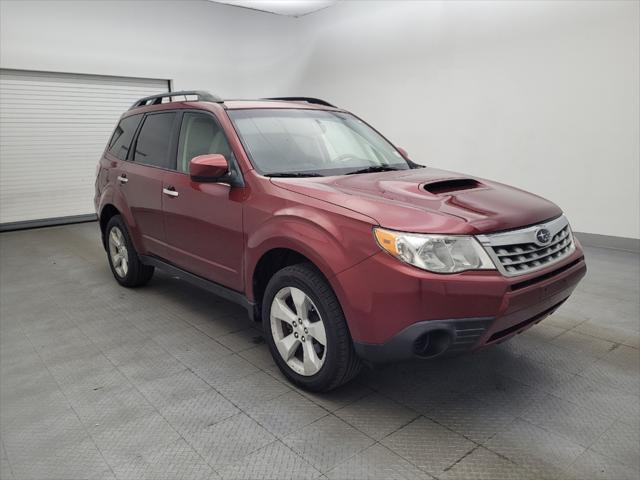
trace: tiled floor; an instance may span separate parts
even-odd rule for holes
[[[258,329],[249,323],[241,309],[166,275],[158,274],[147,287],[136,290],[121,289],[112,278],[97,238],[97,225],[87,224],[0,234],[0,390],[1,478],[147,478],[152,479],[207,478],[252,479],[256,478],[405,479],[518,478],[637,479],[640,474],[640,394],[639,321],[640,266],[637,254],[588,248],[589,274],[572,298],[557,314],[515,339],[480,353],[447,360],[397,365],[374,371],[366,370],[351,384],[327,395],[309,394],[292,388],[276,370]]]

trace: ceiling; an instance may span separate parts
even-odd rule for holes
[[[292,16],[296,17],[308,14],[325,8],[337,3],[338,0],[209,0],[216,2],[273,13],[275,14]]]

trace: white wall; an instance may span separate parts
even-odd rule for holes
[[[0,1],[0,67],[173,79],[175,89],[207,89],[229,98],[300,94],[325,98],[356,112],[408,150],[415,161],[507,182],[546,196],[564,207],[576,231],[640,238],[640,188],[639,2],[629,1],[526,2],[347,1],[301,18],[285,17],[201,1]]]
[[[289,41],[289,30],[293,28],[295,19],[206,1],[123,1],[105,0],[58,1],[4,0],[0,2],[0,67],[21,69],[167,79],[174,80],[174,89],[205,89],[227,97],[251,97],[271,95],[279,91],[289,91],[291,79],[295,76],[296,44]]]
[[[396,143],[405,147],[417,162],[503,181],[540,194],[558,203],[567,213],[576,231],[640,238],[639,185],[640,144],[639,3],[632,1],[518,1],[509,2],[361,1],[345,2],[299,19],[305,64],[294,93],[319,96],[356,112],[384,132]]]

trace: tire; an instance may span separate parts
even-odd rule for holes
[[[266,288],[262,304],[262,319],[265,336],[273,357],[280,370],[292,383],[306,390],[318,392],[329,391],[349,381],[359,372],[361,364],[354,350],[351,338],[341,306],[329,284],[315,267],[307,262],[283,268],[271,278]]]
[[[131,288],[142,286],[149,282],[153,275],[155,267],[142,264],[132,242],[124,221],[120,215],[115,215],[109,221],[105,230],[105,244],[109,265],[116,280],[120,285]]]

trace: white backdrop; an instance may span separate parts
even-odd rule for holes
[[[640,162],[639,29],[640,3],[631,1],[525,2],[348,1],[298,19],[205,2],[112,2],[108,1],[52,2],[0,2],[0,67],[11,68],[173,79],[175,89],[205,88],[229,98],[296,94],[323,97],[364,117],[407,150],[416,161],[503,181],[538,193],[559,203],[571,218],[575,231],[640,238],[639,166]]]

